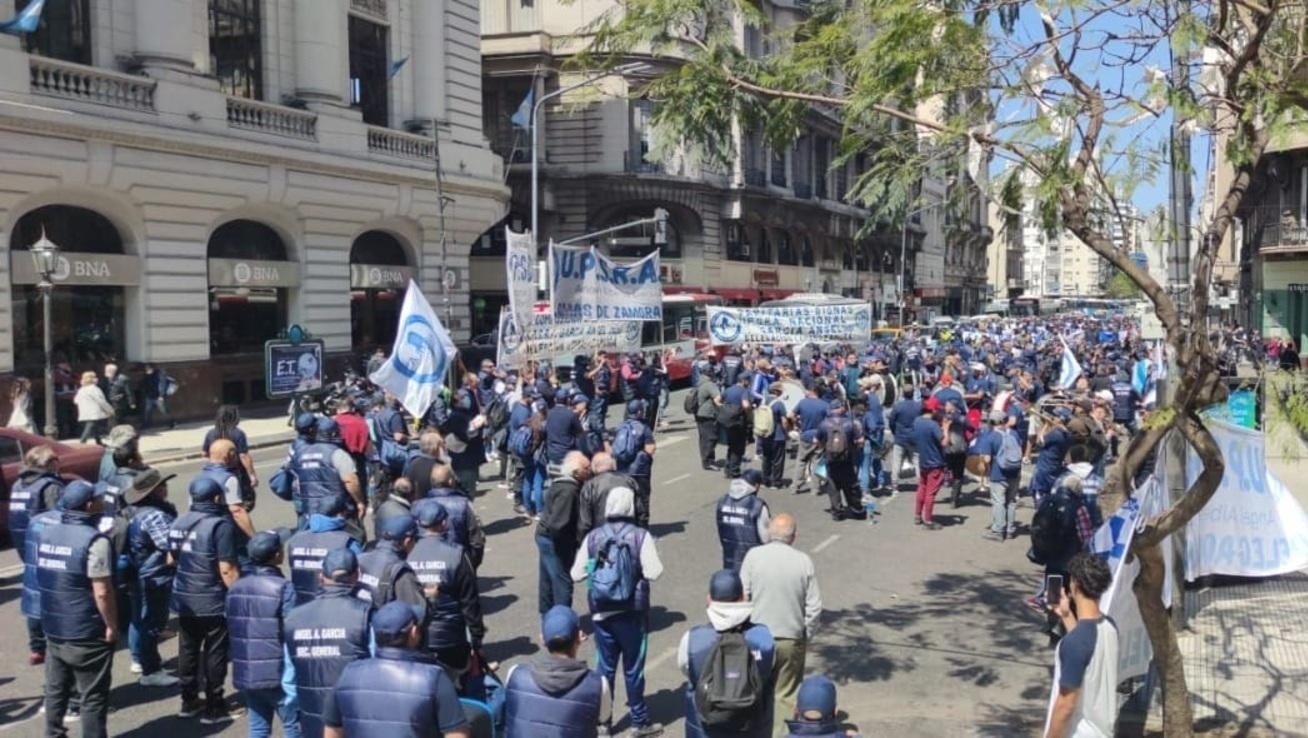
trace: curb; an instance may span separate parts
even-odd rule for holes
[[[147,452],[148,457],[146,461],[151,465],[161,465],[175,463],[183,461],[203,459],[204,455],[197,446],[191,449],[177,448],[162,449],[157,451]],[[251,451],[259,450],[289,443],[294,437],[292,433],[288,432],[286,434],[277,436],[265,436],[250,440],[249,447]]]

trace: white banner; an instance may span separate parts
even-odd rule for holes
[[[657,251],[632,264],[618,264],[591,247],[560,246],[551,242],[549,248],[552,314],[562,320],[576,320],[649,321],[662,320],[662,290],[659,255]]]
[[[506,226],[506,282],[510,309],[520,324],[524,324],[530,321],[537,294],[537,255],[534,243],[534,236],[530,233],[516,234]]]
[[[840,305],[799,305],[791,307],[743,308],[707,307],[707,321],[712,345],[732,345],[745,343],[800,344],[840,341],[866,341],[870,339],[871,323],[871,310],[869,304]]]
[[[523,369],[529,360],[546,360],[571,362],[574,355],[581,354],[589,356],[598,350],[628,352],[640,349],[643,323],[638,321],[599,321],[563,320],[545,315],[533,315],[526,329],[520,329],[507,308],[500,314],[497,364],[503,368]]]
[[[369,377],[371,381],[399,398],[406,409],[415,417],[422,417],[440,391],[457,350],[450,337],[416,283],[410,281],[405,297],[394,344],[389,359]]]
[[[1188,581],[1211,574],[1265,577],[1296,571],[1308,566],[1308,515],[1282,482],[1266,467],[1263,433],[1208,419],[1205,423],[1222,452],[1226,467],[1219,488],[1204,509],[1190,521],[1186,529],[1185,576]],[[1203,468],[1198,455],[1187,446],[1186,480],[1191,485]]]

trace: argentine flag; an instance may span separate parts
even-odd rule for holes
[[[0,33],[5,33],[16,35],[35,32],[38,28],[45,0],[35,0],[27,5],[21,12],[10,18],[0,22]]]
[[[531,127],[534,101],[534,87],[529,89],[526,95],[514,113],[510,117],[511,123],[516,127],[526,129]]]
[[[447,373],[454,361],[457,350],[449,335],[416,283],[411,280],[408,286],[391,355],[385,363],[369,377],[372,382],[399,398],[405,408],[415,417],[422,417],[443,389]]]
[[[1106,561],[1111,571],[1116,572],[1118,563],[1126,554],[1139,518],[1140,502],[1131,497],[1107,520],[1097,529],[1088,545],[1090,552]]]
[[[1057,384],[1058,389],[1070,389],[1075,383],[1077,379],[1082,373],[1082,369],[1079,363],[1067,344],[1066,340],[1059,337],[1063,344],[1063,349],[1060,373]]]

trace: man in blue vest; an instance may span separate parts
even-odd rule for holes
[[[255,502],[251,492],[245,492],[238,471],[240,463],[235,443],[226,439],[219,439],[210,443],[208,451],[208,461],[201,470],[200,476],[211,478],[221,486],[224,492],[224,502],[227,507],[233,522],[246,542],[254,535],[255,529],[249,513],[254,508]]]
[[[767,503],[757,496],[763,480],[762,473],[756,469],[746,469],[740,478],[731,480],[728,492],[719,499],[716,510],[717,531],[723,554],[723,568],[738,572],[746,554],[753,547],[767,542],[767,531],[770,520],[770,512]]]
[[[339,444],[339,428],[332,418],[321,418],[318,422],[315,440],[301,448],[291,461],[291,469],[298,482],[298,495],[294,505],[300,514],[299,528],[304,530],[308,525],[308,518],[314,513],[323,513],[329,502],[340,495],[348,495],[354,506],[345,517],[350,520],[357,520],[364,506],[363,495],[353,458]]]
[[[425,594],[414,573],[405,561],[405,557],[413,546],[417,536],[417,527],[412,517],[397,517],[385,519],[381,525],[381,536],[372,550],[359,555],[360,579],[359,596],[376,608],[397,599],[419,608],[426,608]]]
[[[40,534],[45,528],[60,522],[63,510],[56,505],[56,509],[48,510],[33,517],[28,521],[24,541],[25,550],[21,552],[23,564],[22,589],[20,600],[20,610],[28,624],[30,656],[28,665],[38,665],[44,663],[47,644],[41,624],[41,596],[37,568]]]
[[[357,554],[362,553],[362,545],[346,528],[344,516],[351,504],[344,493],[324,502],[319,511],[309,515],[308,528],[295,533],[287,543],[291,576],[297,599],[297,604],[303,604],[313,599],[320,590],[320,576],[323,560],[329,551],[345,547]]]
[[[438,500],[427,498],[415,504],[414,516],[420,529],[420,537],[407,556],[407,560],[428,598],[431,617],[427,624],[426,646],[458,682],[469,667],[471,653],[480,651],[486,629],[483,621],[476,573],[464,549],[443,539],[442,535],[448,522],[448,513]]]
[[[571,570],[571,577],[576,583],[590,578],[588,601],[595,635],[598,666],[612,692],[620,657],[623,665],[628,707],[633,727],[632,734],[638,738],[659,735],[663,729],[662,725],[652,722],[644,697],[646,645],[648,634],[648,612],[650,604],[650,584],[662,574],[663,568],[652,534],[634,523],[635,507],[633,491],[617,487],[608,494],[606,514],[606,524],[592,531],[579,551]],[[595,585],[594,572],[607,566],[619,567],[624,558],[631,568],[621,576],[630,576],[630,597],[625,600],[601,600]],[[618,547],[626,547],[627,557],[619,556]]]
[[[396,601],[382,606],[372,617],[372,629],[377,647],[375,657],[354,662],[346,666],[335,689],[328,695],[323,714],[326,738],[469,738],[470,730],[455,688],[445,671],[421,646],[423,634],[421,609]]]
[[[178,716],[183,718],[201,715],[201,723],[213,724],[230,720],[239,713],[228,709],[223,700],[223,686],[226,679],[230,645],[225,609],[227,591],[239,578],[237,530],[224,500],[225,490],[213,477],[201,474],[189,484],[190,510],[175,521],[169,533],[170,552],[176,564],[172,601],[173,610],[178,614],[178,676],[181,681],[182,703]],[[205,690],[205,699],[200,699],[201,680]]]
[[[565,605],[556,605],[542,616],[541,637],[546,651],[512,667],[506,675],[503,699],[496,707],[501,711],[505,738],[532,738],[544,734],[565,738],[597,738],[601,725],[607,736],[611,715],[611,697],[607,682],[577,657],[581,643],[580,622],[575,612]]]
[[[295,605],[295,590],[281,573],[284,539],[289,537],[289,531],[256,533],[247,546],[253,570],[234,584],[227,593],[226,614],[231,634],[233,685],[244,694],[249,720],[248,738],[269,738],[274,712],[279,716],[286,738],[297,738],[301,735],[294,686],[295,678],[293,664],[285,657],[284,636],[284,620]]]
[[[287,657],[293,667],[301,730],[304,738],[320,738],[323,734],[322,714],[327,696],[334,688],[347,664],[370,656],[372,606],[355,596],[358,577],[357,556],[347,548],[338,548],[329,552],[323,560],[320,576],[321,592],[314,600],[293,609],[285,618],[283,635]]]
[[[146,469],[135,476],[123,495],[125,505],[127,556],[133,573],[128,584],[130,604],[129,644],[134,666],[140,669],[139,685],[154,687],[170,687],[178,684],[178,679],[162,671],[162,662],[158,649],[159,634],[167,624],[175,569],[169,557],[169,531],[177,516],[177,510],[167,499],[167,483],[174,475],[164,477],[156,469]]]
[[[443,537],[448,542],[461,546],[467,552],[474,567],[479,567],[484,555],[485,537],[480,521],[473,506],[467,490],[463,488],[453,468],[448,465],[439,465],[433,469],[430,488],[425,497],[438,500],[446,509],[449,515],[449,521]]]
[[[769,738],[773,725],[773,703],[772,674],[775,646],[771,633],[766,626],[751,623],[752,605],[746,600],[742,582],[737,571],[726,569],[714,573],[710,580],[707,613],[709,624],[693,626],[681,639],[678,650],[678,664],[687,681],[685,691],[686,736],[696,738],[715,738],[719,736],[752,736],[756,738]],[[702,726],[694,695],[715,645],[727,632],[742,635],[756,663],[761,682],[755,705],[742,716],[748,723],[743,731],[740,724],[718,728]]]
[[[25,536],[32,518],[55,509],[64,485],[59,473],[59,459],[53,446],[35,446],[24,455],[24,465],[11,489],[7,522],[11,543],[26,565],[35,567],[35,560],[28,561],[26,555]],[[29,665],[39,665],[45,662],[46,644],[40,619],[38,615],[26,618],[29,641]]]
[[[857,732],[842,725],[838,718],[836,686],[828,677],[820,675],[814,675],[805,678],[801,684],[797,696],[794,719],[786,720],[787,738],[859,738]]]
[[[625,449],[630,455],[625,458],[619,458],[619,449],[615,446],[613,454],[617,473],[625,475],[635,482],[636,508],[636,522],[642,527],[648,527],[650,514],[651,482],[653,461],[657,448],[653,431],[644,419],[650,402],[644,399],[635,399],[626,404],[626,417],[618,428],[618,433],[623,433],[623,426],[628,426],[627,434],[631,436],[630,449]],[[614,443],[618,440],[615,434]]]
[[[45,699],[46,736],[59,737],[67,735],[63,722],[74,687],[80,692],[83,735],[89,738],[107,736],[107,717],[117,619],[116,602],[112,584],[114,552],[107,538],[96,529],[103,503],[92,485],[80,480],[69,483],[63,490],[58,504],[62,507],[60,520],[40,529],[38,542],[37,581],[40,591],[40,611],[47,641]]]

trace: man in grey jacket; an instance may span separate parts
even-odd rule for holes
[[[781,513],[771,519],[768,527],[769,543],[749,549],[741,568],[741,577],[746,595],[753,605],[752,622],[767,626],[775,641],[775,656],[773,670],[776,705],[774,724],[776,733],[784,734],[784,719],[793,713],[796,695],[804,674],[807,641],[811,636],[822,611],[821,599],[813,562],[809,556],[793,547],[797,532],[795,519],[790,514]]]
[[[611,454],[602,451],[595,454],[591,460],[591,471],[593,476],[582,485],[578,503],[578,519],[577,536],[578,544],[583,542],[590,531],[604,523],[608,496],[611,490],[621,487],[634,491],[638,488],[636,482],[629,476],[616,471],[616,463]]]

